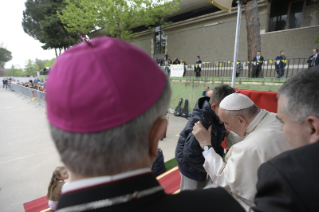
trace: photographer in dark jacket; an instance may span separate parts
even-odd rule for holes
[[[180,190],[188,190],[201,189],[205,187],[209,179],[203,165],[205,160],[202,154],[203,151],[198,142],[192,133],[193,128],[196,122],[200,121],[204,125],[207,130],[209,126],[212,126],[211,141],[211,145],[218,154],[222,156],[224,152],[221,144],[224,139],[226,131],[223,123],[221,122],[216,114],[219,108],[219,103],[227,96],[235,92],[234,89],[227,85],[222,85],[214,88],[214,89],[207,92],[208,97],[201,97],[196,104],[193,110],[192,115],[187,124],[181,133],[176,148],[175,155],[181,175],[181,183]],[[210,94],[212,98],[209,98]]]
[[[152,166],[152,171],[156,177],[164,173],[165,171],[166,173],[166,169],[164,161],[164,156],[162,151],[159,147],[158,150],[158,154]]]

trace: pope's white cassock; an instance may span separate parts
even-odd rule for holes
[[[258,114],[247,128],[245,137],[240,137],[231,131],[227,137],[226,144],[230,149],[225,158],[225,163],[223,160],[214,150],[213,148],[203,152],[205,159],[204,167],[215,185],[223,187],[231,193],[235,199],[239,201],[246,211],[251,211],[250,207],[254,205],[253,201],[256,193],[257,171],[261,164],[271,159],[282,152],[292,149],[290,145],[285,139],[281,130],[281,123],[276,118],[276,114],[261,109]]]

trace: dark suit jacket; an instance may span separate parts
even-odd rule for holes
[[[262,212],[286,212],[290,211],[303,212],[319,212],[319,206],[319,143],[315,143],[293,150],[285,152],[260,166],[258,173],[257,193],[255,199],[256,206],[253,211]]]
[[[259,62],[260,61],[262,62],[260,63],[255,64],[257,65],[262,65],[264,60],[263,56],[260,56]],[[253,61],[258,61],[257,58],[257,56],[253,58]]]
[[[308,65],[309,68],[317,65],[319,65],[319,54],[318,54],[315,60],[315,64],[313,66],[311,65],[313,61],[313,60],[310,59],[313,58],[313,55],[309,57],[308,61],[306,62],[310,65]]]
[[[194,66],[194,71],[196,72],[200,72],[201,71],[201,67],[198,65],[197,69],[195,64]],[[196,61],[196,64],[201,64],[202,62],[203,61],[200,60]]]
[[[275,64],[276,70],[283,69],[284,69],[287,63],[285,63],[281,60],[287,60],[286,56],[278,55],[280,56],[277,56],[275,60],[280,60],[279,66],[275,61]]]
[[[93,210],[87,210],[85,211],[103,212],[105,211],[110,212],[125,212],[129,211],[140,212],[168,212],[187,211],[192,212],[196,211],[225,212],[244,212],[244,210],[235,199],[233,199],[229,193],[222,188],[216,188],[212,189],[208,189],[191,191],[184,191],[174,195],[169,195],[161,191],[155,193],[141,198],[131,200],[127,202],[114,205]],[[160,185],[152,173],[148,173],[110,183],[106,183],[65,193],[60,198],[58,204],[58,209],[62,209],[67,207],[108,199],[125,195],[132,194],[137,191],[141,191],[158,186]]]

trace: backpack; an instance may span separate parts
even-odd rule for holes
[[[181,116],[181,111],[182,111],[181,107],[182,101],[183,103],[183,98],[180,98],[179,103],[174,112],[174,115],[177,116]]]
[[[189,114],[187,113],[189,113],[188,108],[188,101],[186,98],[184,108],[182,110],[181,116],[185,118],[188,118]]]

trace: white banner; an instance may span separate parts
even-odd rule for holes
[[[184,65],[171,65],[171,72],[170,77],[183,77],[184,69]]]

